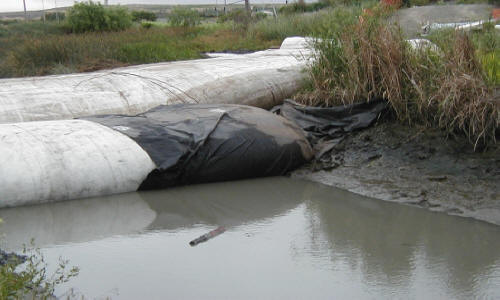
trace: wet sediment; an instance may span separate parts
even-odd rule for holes
[[[500,151],[498,143],[489,149],[474,152],[473,146],[464,138],[447,136],[441,131],[417,127],[409,128],[404,125],[386,122],[371,128],[349,134],[333,149],[328,165],[317,166],[318,162],[307,165],[293,173],[293,177],[302,178],[345,189],[362,195],[384,200],[409,204],[432,210],[460,216],[469,217],[500,225]]]

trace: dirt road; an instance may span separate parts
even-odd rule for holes
[[[484,4],[466,5],[465,4],[455,5],[436,5],[416,7],[402,9],[398,10],[393,18],[393,20],[398,22],[405,33],[411,38],[416,37],[420,31],[422,26],[428,22],[431,23],[445,23],[469,21],[486,20],[490,17],[493,5]]]

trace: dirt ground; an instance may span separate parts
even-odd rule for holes
[[[403,31],[411,38],[417,37],[421,31],[421,27],[428,22],[431,23],[446,23],[470,21],[486,20],[490,17],[493,7],[492,5],[484,4],[475,4],[471,5],[461,4],[458,5],[449,4],[445,5],[435,5],[407,8],[398,10],[394,16],[392,21],[397,21],[400,25]]]
[[[473,152],[473,146],[464,138],[446,137],[442,131],[419,128],[409,128],[405,125],[389,122],[384,122],[371,128],[349,135],[332,153],[335,163],[331,170],[313,171],[311,164],[294,172],[291,176],[307,179],[348,190],[363,195],[384,200],[404,203],[456,215],[473,218],[500,225],[500,143],[482,152]]]

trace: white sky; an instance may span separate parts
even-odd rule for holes
[[[109,4],[215,4],[216,0],[108,0]],[[54,8],[55,6],[59,7],[70,6],[76,1],[72,0],[25,0],[26,2],[27,10],[42,10],[43,6],[46,9]],[[0,0],[0,12],[19,11],[23,11],[23,0]],[[285,0],[250,0],[251,3],[285,3]],[[217,0],[220,5],[225,0]],[[227,0],[228,4],[237,0]],[[97,0],[93,2],[104,2],[104,0],[98,1]],[[306,1],[310,3],[314,1]]]

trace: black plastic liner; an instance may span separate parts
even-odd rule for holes
[[[309,141],[313,147],[316,161],[321,161],[326,164],[330,159],[330,153],[333,148],[341,142],[348,133],[371,126],[381,113],[388,106],[385,100],[376,100],[343,106],[327,107],[315,107],[302,105],[290,100],[285,100],[284,104],[276,107],[272,111],[291,121],[303,129]]]
[[[177,105],[160,106],[138,116],[109,115],[85,118],[119,131],[133,139],[146,151],[157,166],[140,186],[139,190],[162,188],[186,184],[234,180],[246,178],[282,175],[300,166],[312,158],[312,149],[300,129],[288,121],[267,111],[253,107],[237,105],[213,105],[181,104]]]

